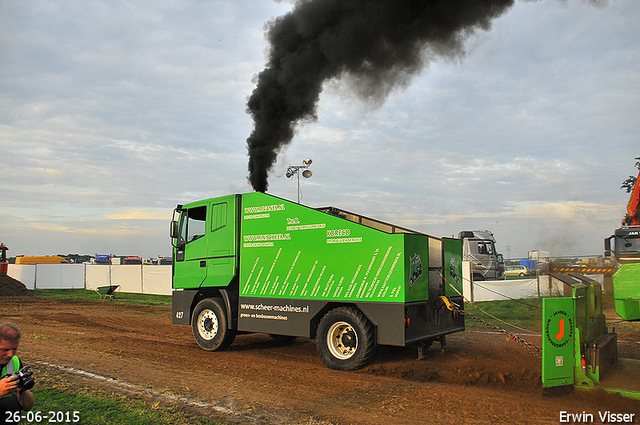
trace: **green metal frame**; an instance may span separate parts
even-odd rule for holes
[[[602,372],[599,365],[583,364],[583,356],[589,344],[601,335],[609,336],[602,310],[602,289],[600,284],[588,278],[577,275],[570,276],[553,274],[554,277],[562,281],[570,290],[570,296],[557,298],[543,298],[543,325],[542,370],[543,393],[547,394],[560,389],[575,389],[584,390],[601,389],[609,393],[616,393],[628,398],[640,399],[640,391],[600,386]]]

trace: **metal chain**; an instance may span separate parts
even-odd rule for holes
[[[466,312],[462,309],[457,304],[453,302],[449,302],[451,309],[456,312],[472,319],[490,328],[507,336],[507,337],[521,345],[524,349],[534,356],[541,359],[542,357],[541,352],[541,348],[536,346],[521,338],[517,336],[512,334],[505,329],[501,328],[486,321],[478,317],[473,315]]]
[[[542,359],[541,348],[534,345],[525,340],[524,339],[512,334],[505,329],[492,324],[478,317],[468,313],[461,309],[460,306],[450,300],[445,296],[441,297],[449,309],[472,319],[494,330],[507,336],[507,337],[521,345],[525,350],[537,358]],[[465,300],[474,306],[474,303],[466,299],[462,293],[454,286],[450,283],[442,273],[439,274],[447,284]]]

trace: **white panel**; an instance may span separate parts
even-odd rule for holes
[[[19,281],[25,285],[27,289],[31,290],[35,289],[36,265],[8,264],[7,275]]]
[[[84,280],[84,264],[36,264],[36,278],[35,289],[84,289],[85,285]]]
[[[472,286],[471,287],[470,261],[462,261],[463,295],[468,300],[473,301]]]
[[[58,289],[60,282],[61,277],[60,274],[60,264],[36,264],[36,289]]]
[[[100,264],[93,265],[88,263],[85,267],[86,267],[86,290],[94,290],[98,287],[105,286],[110,286],[110,265]]]
[[[501,300],[511,299],[534,298],[538,297],[538,285],[536,279],[518,279],[514,280],[486,281],[477,281],[473,282],[473,288],[474,302]],[[540,285],[541,295],[548,293],[548,289],[544,287],[542,281]]]
[[[171,295],[172,291],[172,265],[143,265],[143,283],[142,285],[143,293],[147,294],[164,295]]]
[[[85,264],[62,264],[62,283],[61,288],[66,289],[85,289]]]
[[[131,293],[142,293],[142,265],[115,265],[111,264],[111,285],[120,285],[119,291]]]

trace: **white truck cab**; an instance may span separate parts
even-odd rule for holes
[[[504,279],[504,260],[502,254],[497,253],[495,246],[495,239],[492,232],[487,230],[482,231],[476,230],[474,231],[461,231],[458,236],[463,242],[463,261],[468,261],[470,265],[470,274],[473,281],[496,280]]]

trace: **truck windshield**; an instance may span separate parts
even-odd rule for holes
[[[202,206],[189,209],[183,212],[180,227],[180,235],[178,241],[178,246],[181,246],[193,241],[205,235],[206,223],[206,206]]]
[[[616,257],[621,261],[640,258],[640,237],[633,235],[627,235],[623,237],[617,236],[615,241],[616,253]]]
[[[493,247],[493,243],[489,242],[478,242],[478,254],[491,255],[495,252]]]

